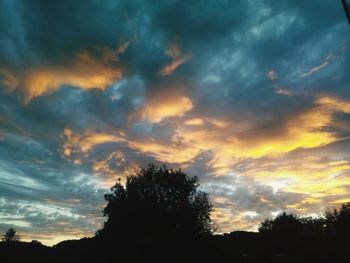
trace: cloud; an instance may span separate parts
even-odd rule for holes
[[[318,148],[343,139],[325,128],[334,123],[333,115],[338,112],[349,112],[350,106],[349,102],[335,98],[325,96],[315,99],[315,106],[288,119],[277,132],[270,134],[270,132],[262,133],[257,133],[253,131],[246,131],[246,134],[228,132],[235,124],[205,117],[194,119],[184,120],[184,126],[180,126],[174,130],[168,141],[164,142],[155,138],[146,138],[142,140],[138,138],[127,138],[123,134],[116,134],[88,132],[82,135],[75,135],[69,130],[65,130],[66,141],[63,147],[66,156],[70,156],[74,152],[83,154],[91,150],[97,145],[104,143],[121,143],[136,151],[153,157],[162,162],[169,163],[192,163],[198,155],[204,152],[211,152],[214,156],[210,164],[216,171],[216,175],[223,175],[230,171],[232,166],[240,158],[257,158],[285,154],[301,148]],[[186,106],[176,104],[172,109],[172,104],[161,101],[160,104],[152,105],[152,110],[143,114],[141,119],[155,123],[160,122],[163,118],[173,116],[182,116]],[[208,124],[203,127],[204,121]],[[74,150],[77,145],[79,150]],[[201,119],[199,126],[197,121]]]
[[[172,62],[163,67],[160,72],[161,75],[166,76],[170,75],[181,65],[185,63],[190,59],[192,58],[192,55],[188,54],[187,55],[183,54],[179,47],[177,43],[172,43],[165,53],[170,57],[172,58]]]
[[[268,78],[273,81],[273,80],[277,80],[278,78],[278,77],[277,73],[273,70],[272,70],[268,72],[267,75]]]
[[[157,160],[167,163],[172,163],[174,159],[178,163],[184,163],[189,162],[200,152],[196,149],[181,149],[174,143],[169,144],[150,139],[142,140],[123,137],[106,133],[99,133],[86,131],[84,134],[74,134],[70,129],[65,129],[64,136],[65,140],[62,147],[62,152],[64,156],[72,160],[77,164],[81,164],[81,159],[88,156],[95,147],[102,144],[121,143],[122,145],[126,145],[132,150],[155,157]],[[105,165],[105,161],[119,155],[115,150],[113,153],[107,157],[104,162],[100,162],[95,164],[95,169],[99,170]]]
[[[87,131],[81,135],[74,134],[73,131],[68,128],[65,129],[63,134],[65,141],[62,147],[62,151],[64,156],[68,157],[72,157],[74,155],[80,156],[81,154],[85,154],[92,150],[92,148],[97,145],[105,143],[124,142],[123,134],[121,131],[117,134],[108,134],[92,132]],[[80,163],[79,159],[76,159],[76,162]]]
[[[94,232],[90,230],[95,226],[94,218],[80,215],[76,208],[80,204],[71,205],[66,208],[67,204],[62,203],[54,205],[49,203],[48,204],[37,202],[30,202],[26,200],[18,200],[16,203],[8,199],[4,198],[0,200],[0,207],[3,212],[0,216],[0,229],[6,229],[10,227],[14,227],[22,238],[22,240],[29,241],[35,239],[40,239],[46,244],[53,245],[62,240],[67,239],[76,239],[77,237],[92,236]],[[60,229],[60,233],[57,235],[57,229]],[[80,223],[84,221],[84,226]]]
[[[340,175],[345,174],[350,168],[348,161],[344,160],[336,160],[325,157],[308,157],[304,156],[304,158],[299,158],[292,160],[280,160],[278,164],[271,162],[266,162],[262,167],[251,170],[246,174],[254,177],[256,181],[262,182],[276,187],[276,190],[281,189],[287,192],[306,194],[310,197],[315,198],[322,198],[328,196],[346,194],[346,189],[342,188],[348,184],[349,179]],[[279,185],[277,185],[281,182],[285,182]]]
[[[227,128],[222,128],[208,129],[208,127],[200,127],[197,129],[183,127],[176,130],[172,138],[172,142],[177,143],[184,152],[190,152],[194,154],[204,151],[212,151],[216,157],[213,160],[213,166],[218,168],[218,174],[223,174],[229,170],[233,162],[238,158],[260,158],[264,156],[284,154],[295,150],[299,148],[316,148],[329,144],[342,139],[336,137],[336,135],[330,131],[324,129],[333,123],[333,114],[337,112],[348,112],[349,102],[340,100],[335,98],[322,97],[316,100],[314,107],[288,119],[277,133],[270,134],[270,132],[262,133],[256,133],[253,131],[246,131],[247,136],[237,133],[227,132]],[[234,127],[233,123],[230,127]]]
[[[232,226],[237,232],[238,230],[245,231],[253,231],[253,230],[257,231],[257,223],[259,219],[251,222],[247,221],[245,217],[246,213],[236,213],[232,214],[231,210],[226,208],[221,208],[215,207],[211,215],[212,220],[219,226],[219,233],[228,233],[232,231]],[[226,202],[225,204],[224,203],[225,207],[227,206]]]
[[[2,83],[9,91],[13,91],[14,90],[18,87],[19,83],[18,79],[13,75],[13,73],[8,70],[4,69],[1,69],[0,71],[0,75],[2,78]]]
[[[289,90],[285,88],[277,87],[279,88],[275,88],[275,93],[286,96],[291,96],[295,95],[294,93]]]
[[[261,158],[256,160],[245,160],[238,163],[236,167],[239,169],[239,174],[245,178],[250,178],[255,184],[268,186],[273,190],[273,194],[282,193],[287,196],[292,195],[299,195],[298,199],[288,201],[281,206],[279,203],[277,207],[281,210],[288,210],[302,214],[322,213],[327,207],[331,207],[340,200],[344,200],[347,197],[349,180],[347,174],[350,168],[348,159],[347,161],[334,154],[328,147],[324,147],[321,151],[317,151],[317,154],[311,154],[309,150],[303,149],[278,157]]]
[[[192,125],[199,126],[204,125],[204,123],[203,119],[199,118],[193,118],[195,119],[190,119],[185,121],[184,124],[187,125]]]
[[[102,59],[95,58],[87,52],[80,53],[71,64],[62,66],[52,66],[30,69],[26,71],[18,76],[8,70],[4,70],[1,72],[5,79],[4,84],[5,87],[10,90],[20,89],[23,93],[25,103],[30,102],[33,98],[54,92],[63,85],[76,87],[85,90],[97,89],[104,90],[114,82],[121,79],[122,75],[122,71],[119,67],[114,67],[110,63],[116,60],[118,55],[121,51],[125,52],[127,45],[115,51],[107,49],[102,49]]]
[[[137,174],[140,169],[140,167],[137,163],[133,161],[128,159],[122,152],[118,150],[114,150],[105,157],[99,158],[100,159],[95,158],[91,160],[92,169],[93,173],[98,176],[104,178],[102,182],[103,187],[107,188],[115,184],[118,179],[121,179],[123,182],[128,176],[132,176]]]
[[[332,55],[328,55],[323,62],[319,65],[311,69],[307,72],[300,75],[300,78],[308,77],[319,71],[325,67],[335,59],[336,57],[335,55],[331,54]]]
[[[168,96],[158,96],[154,97],[149,100],[140,108],[134,113],[130,117],[131,121],[147,121],[153,123],[158,123],[166,118],[173,117],[179,117],[183,116],[194,107],[192,101],[188,97],[176,95],[170,95]]]

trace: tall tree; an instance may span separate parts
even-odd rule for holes
[[[104,210],[104,215],[108,217],[103,229],[97,232],[102,236],[128,236],[141,239],[170,237],[175,236],[186,236],[207,235],[212,233],[213,229],[213,225],[210,218],[210,214],[212,210],[212,204],[209,199],[208,194],[198,189],[199,187],[199,181],[197,177],[188,177],[185,173],[180,170],[169,169],[165,166],[157,167],[151,164],[145,169],[141,169],[139,173],[133,176],[128,176],[124,187],[119,180],[112,189],[112,193],[106,194],[105,199],[108,203]]]

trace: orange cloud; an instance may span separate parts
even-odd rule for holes
[[[230,123],[226,121],[213,118],[209,118],[205,117],[206,118],[195,118],[187,120],[184,123],[184,125],[193,126],[200,126],[208,124],[222,128],[227,127],[231,125]]]
[[[161,75],[166,76],[170,75],[181,65],[185,63],[192,58],[192,55],[188,54],[183,54],[183,53],[177,43],[172,43],[166,51],[165,54],[172,58],[172,61],[168,64],[163,67],[160,72]]]
[[[172,96],[168,96],[166,97],[162,96],[158,96],[149,100],[144,106],[139,109],[133,114],[131,116],[130,120],[144,121],[148,121],[154,123],[159,123],[164,119],[170,117],[179,117],[183,116],[186,112],[190,111],[193,107],[192,101],[188,97],[182,96],[174,95]]]
[[[247,221],[246,218],[248,216],[252,216],[253,218],[257,215],[254,211],[250,211],[236,212],[234,215],[230,209],[221,208],[219,207],[215,207],[215,200],[214,202],[214,208],[211,214],[211,219],[219,226],[218,233],[228,233],[234,230],[237,231],[239,230],[244,231],[257,231],[257,225],[260,221],[260,218],[257,218],[254,222],[253,220]]]
[[[63,153],[66,157],[77,160],[81,156],[85,157],[97,144],[112,142],[119,142],[126,146],[130,149],[154,158],[161,162],[175,164],[184,169],[194,162],[201,153],[210,153],[211,159],[207,164],[213,170],[216,176],[226,175],[235,170],[235,166],[240,160],[248,158],[256,159],[268,156],[272,163],[266,163],[261,167],[254,166],[240,173],[243,176],[249,176],[260,184],[267,184],[277,191],[281,190],[292,193],[303,194],[314,201],[304,199],[301,203],[291,204],[296,209],[302,209],[306,211],[321,198],[335,196],[330,202],[336,202],[344,197],[347,193],[346,186],[350,184],[349,179],[343,174],[350,171],[350,163],[343,160],[331,160],[327,161],[316,157],[305,157],[295,160],[287,160],[284,164],[280,158],[285,154],[300,148],[314,148],[326,145],[339,140],[334,134],[322,128],[334,124],[333,114],[337,112],[350,112],[350,102],[345,101],[332,97],[323,96],[315,100],[315,107],[294,116],[285,122],[284,127],[279,133],[272,135],[266,134],[257,136],[253,135],[243,138],[234,133],[235,124],[216,119],[211,119],[204,117],[187,120],[183,122],[191,125],[178,126],[168,141],[161,141],[154,138],[148,138],[143,140],[127,138],[127,134],[117,132],[109,134],[88,131],[83,134],[73,134],[71,130],[67,129],[64,134],[66,141],[63,146]],[[93,163],[93,169],[96,174],[106,173],[113,174],[113,169],[109,164],[109,159],[117,157],[113,154],[103,160]],[[152,121],[160,121],[161,117],[154,117]],[[134,173],[138,167],[134,167],[128,175]],[[226,125],[213,125],[212,123],[220,124],[224,123]],[[122,159],[118,158],[117,162],[122,162]],[[273,163],[277,160],[278,166]],[[119,175],[125,172],[119,171]],[[116,178],[116,174],[110,178]]]
[[[154,140],[148,140],[146,141],[130,141],[128,146],[132,149],[145,154],[152,156],[158,160],[165,163],[172,163],[183,164],[182,168],[186,167],[186,164],[192,162],[197,155],[203,150],[195,147],[187,147],[181,148],[181,144],[177,144],[173,142],[167,143],[162,143],[158,141]]]
[[[206,151],[210,151],[214,156],[211,164],[216,170],[218,175],[227,173],[238,158],[258,158],[273,155],[278,155],[290,152],[299,148],[312,148],[324,146],[331,143],[339,140],[334,133],[322,129],[334,123],[333,118],[333,114],[337,112],[346,112],[350,111],[350,102],[342,101],[336,98],[324,97],[320,97],[316,102],[315,107],[291,118],[284,123],[284,128],[277,134],[266,134],[241,137],[233,132],[235,125],[226,123],[223,125],[212,128],[205,126],[199,126],[198,130],[194,126],[188,127],[184,126],[176,129],[170,141],[181,151],[187,162],[195,158],[197,154]],[[158,156],[162,162],[171,159],[168,155],[165,157],[164,153],[175,151],[168,149],[168,145],[164,146],[158,144],[157,152],[162,152],[163,154]],[[149,145],[144,147],[150,153]],[[217,124],[223,121],[215,120]],[[178,153],[175,158],[179,158]]]
[[[83,134],[76,134],[71,130],[67,128],[64,132],[63,136],[65,141],[62,147],[62,152],[64,156],[69,158],[75,155],[80,156],[88,153],[91,149],[97,145],[105,143],[118,142],[124,142],[125,140],[122,133],[114,134],[99,133],[87,131]],[[79,159],[77,159],[79,165]]]
[[[25,97],[25,102],[28,102],[34,98],[54,91],[63,85],[68,85],[78,87],[84,90],[97,89],[103,90],[115,81],[120,79],[122,75],[120,69],[114,69],[100,63],[92,58],[87,53],[83,53],[78,56],[76,61],[71,65],[67,67],[58,67],[35,69],[27,72],[23,80],[23,85]]]
[[[122,152],[117,150],[112,152],[105,157],[101,160],[92,160],[92,169],[95,175],[105,178],[102,182],[101,186],[106,188],[110,187],[115,184],[115,183],[119,178],[125,181],[126,177],[137,174],[140,168],[135,162],[126,159],[126,158]]]
[[[333,123],[333,113],[338,112],[345,112],[350,111],[350,103],[329,97],[321,97],[316,100],[315,107],[287,120],[280,132],[276,134],[261,134],[242,137],[234,132],[235,125],[218,119],[208,118],[201,118],[185,120],[183,125],[174,129],[173,134],[166,143],[153,138],[141,140],[127,138],[123,135],[109,134],[98,134],[91,132],[80,135],[73,135],[69,130],[64,132],[68,139],[64,147],[64,153],[68,156],[77,149],[70,145],[79,145],[78,150],[84,154],[97,144],[108,142],[123,142],[131,149],[152,156],[161,162],[170,163],[187,164],[193,162],[200,153],[210,152],[213,159],[207,164],[214,169],[216,175],[224,175],[231,171],[234,164],[241,158],[259,158],[267,156],[276,156],[290,152],[300,148],[314,148],[323,146],[339,140],[333,133],[323,129]],[[141,119],[156,123],[167,117],[176,116],[181,116],[193,106],[189,99],[183,97],[169,102],[162,100],[156,100],[142,108]],[[208,124],[206,125],[192,125],[194,124]]]
[[[114,51],[107,48],[102,48],[98,49],[100,53],[99,57],[93,56],[87,52],[80,53],[70,64],[62,65],[39,67],[32,69],[30,69],[17,76],[8,70],[1,70],[0,73],[5,80],[4,83],[6,88],[12,91],[17,89],[22,91],[24,96],[24,102],[27,103],[36,97],[44,95],[55,91],[64,85],[74,86],[84,90],[98,89],[103,90],[122,77],[122,70],[114,65],[117,60],[117,55],[125,51],[128,45],[126,44]]]
[[[185,121],[184,124],[187,125],[192,125],[199,126],[204,125],[204,123],[203,119],[199,118],[193,118],[195,119],[190,119]]]

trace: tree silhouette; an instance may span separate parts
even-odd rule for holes
[[[37,240],[33,240],[29,243],[37,245],[41,245],[43,244],[39,241]]]
[[[297,232],[301,229],[302,222],[300,218],[297,216],[293,214],[288,214],[285,212],[283,212],[273,219],[268,219],[264,220],[260,225],[259,230],[260,233],[270,232],[277,233],[285,234],[283,235],[293,234]]]
[[[20,240],[20,236],[16,234],[16,232],[13,228],[9,228],[11,229],[8,229],[5,233],[2,238],[2,241],[7,242],[13,242],[18,241]]]
[[[213,209],[207,193],[199,190],[199,181],[197,177],[189,177],[180,170],[169,169],[165,166],[157,167],[151,164],[145,169],[141,169],[137,175],[127,177],[125,188],[119,180],[111,190],[113,192],[105,195],[105,199],[108,203],[103,212],[108,218],[104,225],[103,229],[97,232],[98,236],[128,236],[134,240],[151,239],[160,239],[183,236],[210,235],[213,230],[213,225],[210,219],[210,213]]]
[[[326,211],[324,215],[325,219],[324,221],[325,229],[326,233],[331,237],[335,237],[338,239],[344,239],[349,237],[350,235],[350,203],[346,203],[341,205],[342,206],[338,209],[334,208],[334,209]]]
[[[302,235],[303,228],[302,221],[299,217],[293,214],[288,214],[284,212],[273,219],[266,219],[260,224],[259,231],[271,244],[275,249],[281,252],[287,252],[298,249],[300,244],[299,240],[301,239]]]

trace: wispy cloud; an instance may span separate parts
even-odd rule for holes
[[[273,81],[273,80],[277,80],[278,78],[278,77],[277,73],[273,70],[272,70],[268,72],[267,75],[268,78]]]
[[[181,65],[185,63],[192,58],[192,54],[183,54],[179,46],[176,42],[170,44],[169,48],[166,50],[165,54],[167,54],[172,60],[171,62],[163,67],[160,72],[161,75],[166,76],[170,75]]]
[[[310,69],[309,71],[300,75],[300,78],[303,78],[308,77],[318,72],[324,68],[332,62],[336,57],[336,56],[332,54],[328,56],[327,56],[323,62],[319,65]]]

